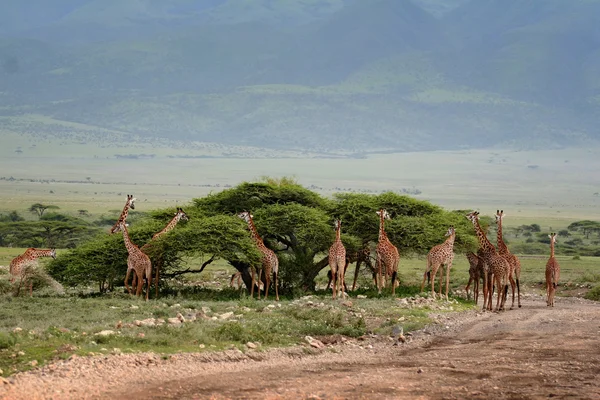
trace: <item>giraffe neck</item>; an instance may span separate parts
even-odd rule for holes
[[[46,257],[52,257],[54,252],[50,249],[38,249],[32,248],[27,251],[27,255],[31,258]]]
[[[555,252],[554,241],[552,237],[550,244],[550,258],[554,258],[555,256]]]
[[[504,254],[504,253],[508,253],[508,248],[503,240],[502,221],[501,217],[498,221],[497,240],[497,244],[499,253]]]
[[[475,230],[481,249],[485,255],[491,254],[495,254],[496,250],[489,240],[488,240],[479,223],[479,219],[473,219],[473,223]]]
[[[453,246],[455,239],[455,233],[453,233],[445,240],[444,245],[449,248],[453,248]]]
[[[339,228],[336,228],[336,236],[335,241],[337,242],[341,242],[341,227],[337,227]]]
[[[127,201],[117,221],[113,226],[111,230],[112,233],[116,232],[117,229],[121,223],[121,222],[125,222],[127,218],[130,205],[129,201]]]
[[[380,217],[380,223],[378,239],[379,242],[383,242],[388,240],[384,227],[384,221],[383,212],[382,215]]]
[[[264,243],[262,239],[258,233],[251,217],[248,221],[248,226],[251,233],[252,238],[258,246],[260,248],[261,248],[265,247]]]
[[[123,236],[125,245],[129,254],[131,254],[135,252],[140,249],[135,245],[135,244],[131,242],[126,225],[122,223],[121,228],[123,232]]]
[[[153,240],[157,239],[170,231],[175,228],[175,227],[181,218],[181,216],[178,212],[178,214],[174,216],[168,224],[159,232],[153,235],[152,240]]]

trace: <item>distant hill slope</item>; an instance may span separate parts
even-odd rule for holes
[[[42,0],[31,0],[41,12],[32,13],[19,1],[7,0],[6,12],[0,15],[0,116],[33,116],[26,126],[10,125],[13,130],[25,129],[48,135],[54,128],[41,123],[37,115],[131,133],[180,140],[197,140],[291,149],[354,153],[480,147],[502,144],[523,147],[554,147],[600,140],[600,0],[413,0],[204,0],[130,0],[57,0],[52,7]]]

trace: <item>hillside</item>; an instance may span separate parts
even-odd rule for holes
[[[51,134],[57,127],[41,122],[46,118],[156,138],[204,141],[277,148],[352,153],[481,147],[500,145],[533,148],[547,148],[586,144],[600,138],[596,127],[600,121],[600,1],[592,0],[470,0],[375,0],[368,2],[353,0],[214,0],[208,1],[180,0],[150,1],[59,0],[51,6],[40,0],[33,0],[43,12],[32,14],[21,2],[10,0],[0,19],[0,116],[5,130]]]

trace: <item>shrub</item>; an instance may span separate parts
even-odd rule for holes
[[[600,301],[600,285],[597,286],[593,288],[589,291],[587,293],[585,296],[586,299],[596,301]]]

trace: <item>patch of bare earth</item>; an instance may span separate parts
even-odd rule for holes
[[[74,358],[32,371],[15,375],[0,387],[0,396],[5,399],[199,399],[203,398],[220,399],[238,398],[251,399],[399,399],[536,399],[540,398],[600,399],[600,304],[576,298],[557,298],[555,309],[547,308],[543,297],[529,295],[522,308],[499,313],[469,312],[437,315],[437,323],[407,338],[403,345],[386,337],[367,337],[362,340],[337,341],[320,349],[311,346],[258,352],[253,350],[206,354],[179,354],[166,359],[153,354],[136,354]]]

